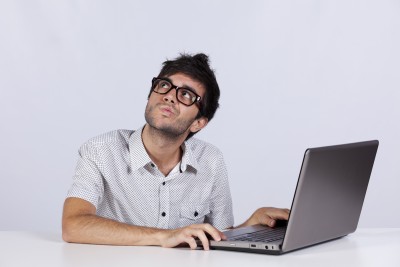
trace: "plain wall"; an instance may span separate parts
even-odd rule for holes
[[[352,0],[340,1],[211,1],[97,1],[6,0],[0,2],[0,167],[0,230],[35,230],[60,231],[62,206],[67,190],[71,184],[80,145],[91,137],[115,129],[137,129],[144,124],[144,110],[152,77],[157,75],[164,60],[174,58],[181,52],[203,52],[209,55],[221,89],[221,106],[213,120],[197,137],[214,144],[223,151],[230,176],[236,225],[242,222],[259,206],[290,207],[305,148],[373,139],[380,139],[380,145],[360,220],[359,227],[400,227],[400,216],[398,212],[400,167],[399,161],[400,141],[399,115],[400,111],[400,2],[395,0],[357,1]]]

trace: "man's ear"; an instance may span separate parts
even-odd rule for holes
[[[205,117],[201,117],[197,119],[191,124],[190,131],[194,133],[198,132],[199,131],[205,127],[208,123],[208,119]]]

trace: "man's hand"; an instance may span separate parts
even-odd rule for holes
[[[263,207],[256,210],[246,222],[239,226],[237,227],[241,227],[254,225],[259,224],[266,225],[270,227],[274,227],[276,225],[276,221],[279,220],[288,220],[290,210],[288,209],[284,209],[267,207]]]
[[[222,239],[226,239],[226,236],[221,232],[209,224],[195,224],[186,227],[172,230],[166,230],[161,233],[161,238],[160,242],[162,247],[175,247],[183,243],[187,243],[192,250],[197,248],[196,238],[198,238],[202,243],[204,250],[209,250],[209,242],[205,234],[209,234],[214,240],[219,241]]]

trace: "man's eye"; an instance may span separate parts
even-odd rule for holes
[[[182,90],[181,95],[186,98],[188,99],[192,99],[193,97],[193,96],[190,91]]]
[[[163,88],[166,89],[170,87],[170,84],[167,82],[160,82],[159,86],[161,87],[159,88]]]

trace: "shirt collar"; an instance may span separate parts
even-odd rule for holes
[[[139,129],[133,132],[129,139],[129,146],[130,156],[132,167],[132,171],[135,171],[147,165],[153,163],[147,152],[144,146],[142,139],[142,132],[144,126]],[[192,149],[191,150],[193,143],[190,137],[190,139],[184,142],[181,147],[183,151],[183,155],[181,161],[181,170],[182,172],[186,171],[188,165],[192,167],[198,171],[199,166],[197,160],[193,154]]]
[[[198,162],[194,155],[193,154],[192,148],[193,144],[191,138],[190,139],[186,141],[182,144],[183,154],[182,158],[181,167],[182,172],[184,172],[187,168],[188,164],[189,165],[195,169],[197,170],[199,169]]]
[[[149,156],[148,155],[143,143],[141,135],[142,135],[142,134],[143,127],[133,132],[129,139],[129,147],[131,162],[132,167],[132,171],[135,171],[146,165],[151,163],[152,162]]]

